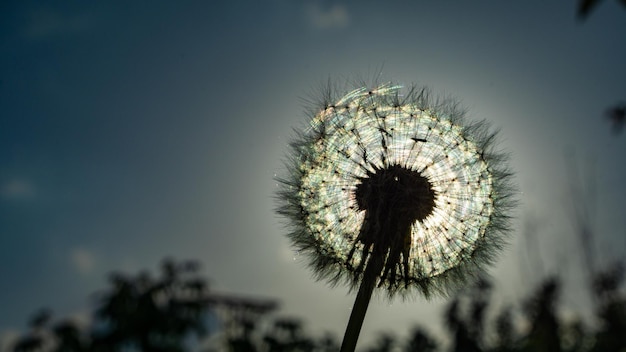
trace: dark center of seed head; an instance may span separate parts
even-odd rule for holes
[[[355,196],[359,209],[367,211],[372,215],[384,213],[393,218],[392,222],[398,221],[407,224],[423,220],[432,213],[435,205],[435,193],[429,181],[418,172],[398,165],[392,165],[382,169],[378,169],[373,172],[368,172],[367,176],[360,179],[355,191]]]

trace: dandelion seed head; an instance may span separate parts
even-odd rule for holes
[[[413,287],[427,296],[433,292],[446,293],[470,277],[475,277],[493,258],[493,254],[502,244],[508,228],[506,211],[512,207],[510,180],[511,175],[506,169],[506,157],[493,151],[493,135],[483,123],[467,124],[453,103],[432,103],[425,89],[411,88],[403,92],[401,85],[386,84],[375,87],[354,89],[333,102],[324,104],[313,116],[307,129],[292,143],[289,178],[280,179],[279,212],[289,218],[292,230],[289,236],[297,250],[307,254],[318,276],[336,282],[344,278],[356,286],[362,277],[365,265],[372,256],[381,256],[384,265],[377,279],[379,287],[384,287],[391,294]]]

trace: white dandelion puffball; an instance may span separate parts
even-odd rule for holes
[[[414,287],[427,296],[433,293],[445,294],[482,272],[502,246],[508,230],[509,210],[513,207],[511,176],[506,165],[507,157],[494,151],[495,133],[490,132],[484,122],[467,124],[453,101],[431,102],[427,90],[413,87],[405,90],[393,83],[355,90],[334,99],[330,89],[325,100],[313,111],[309,127],[292,142],[287,177],[280,179],[279,204],[278,212],[288,218],[291,231],[289,235],[296,250],[305,253],[318,276],[336,282],[345,278],[355,286],[362,280],[368,262],[377,257],[381,265],[375,274],[377,287],[384,287],[391,294]]]

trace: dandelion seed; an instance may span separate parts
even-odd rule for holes
[[[356,340],[346,343],[350,329],[359,331],[372,292],[376,287],[386,290],[389,296],[409,292],[413,289],[427,297],[436,294],[446,295],[481,273],[502,245],[508,229],[509,211],[513,207],[511,177],[506,165],[507,158],[494,150],[495,136],[483,122],[469,124],[464,121],[463,114],[452,101],[432,102],[426,89],[412,87],[404,91],[398,85],[384,84],[371,89],[358,88],[334,99],[332,89],[325,93],[327,99],[313,112],[308,129],[300,132],[291,145],[288,177],[278,180],[280,184],[278,212],[290,219],[291,231],[289,235],[295,248],[307,255],[318,278],[328,279],[333,283],[347,281],[353,289],[360,288],[341,350],[353,350]]]

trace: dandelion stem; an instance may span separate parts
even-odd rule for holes
[[[361,284],[355,300],[344,336],[340,352],[351,352],[355,351],[356,346],[360,332],[367,310],[373,291],[376,285],[377,279],[383,268],[383,258],[379,255],[372,255],[366,266]]]

